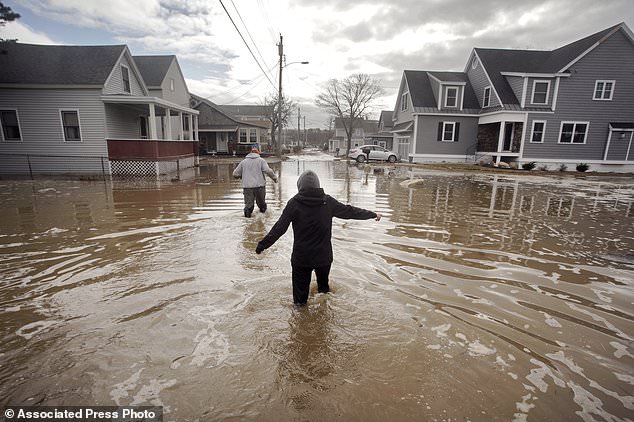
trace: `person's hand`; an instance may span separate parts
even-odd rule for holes
[[[376,221],[380,221],[382,217],[382,214],[377,212],[376,211],[376,215],[375,219]]]

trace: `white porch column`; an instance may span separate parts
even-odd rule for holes
[[[155,107],[153,103],[149,103],[149,136],[151,140],[157,140],[156,120]]]
[[[196,115],[193,116],[194,122],[194,139],[195,141],[199,141],[198,124],[198,116]]]
[[[179,140],[184,140],[184,136],[183,119],[183,113],[179,111],[178,113],[179,123],[179,133],[180,135]]]
[[[166,118],[167,122],[166,135],[164,138],[167,140],[172,140],[172,133],[171,114],[171,109],[167,107],[165,109]]]
[[[498,139],[498,145],[497,152],[500,153],[502,150],[504,143],[505,127],[506,123],[505,121],[501,121],[500,123],[500,127]],[[496,164],[500,164],[501,158],[500,154],[498,154],[496,158]]]
[[[193,121],[192,116],[191,114],[187,114],[186,117],[188,121],[188,140],[193,140]]]

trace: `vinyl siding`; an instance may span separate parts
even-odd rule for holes
[[[409,101],[408,109],[404,111],[401,111],[401,104],[402,94],[405,92],[409,92],[409,88],[404,74],[403,75],[401,86],[397,98],[395,109],[395,120],[394,124],[396,124],[413,120],[412,113],[413,106],[411,100],[411,95],[408,96],[408,103]]]
[[[634,45],[619,31],[608,39],[571,67],[571,77],[561,79],[555,114],[529,113],[528,129],[532,126],[532,120],[548,120],[543,144],[535,144],[525,143],[523,156],[529,158],[556,158],[582,160],[602,160],[609,132],[609,122],[634,122],[634,72]],[[590,121],[590,126],[585,145],[558,144],[559,131],[562,121]],[[615,88],[612,101],[596,101],[592,99],[595,83],[597,79],[615,80]]]
[[[474,118],[451,116],[417,116],[418,120],[417,135],[415,150],[415,154],[465,155],[474,153],[477,141],[478,123],[478,118]],[[438,128],[438,124],[443,121],[460,123],[459,136],[458,142],[442,142],[437,140]]]
[[[467,75],[472,86],[479,103],[481,107],[483,103],[483,95],[485,87],[491,85],[483,69],[482,63],[480,61],[477,66],[475,70],[470,65],[468,66]],[[490,107],[502,106],[499,102],[494,90],[494,87],[492,87],[491,92],[490,103]]]
[[[525,107],[536,108],[543,108],[549,111],[551,110],[555,87],[556,82],[556,78],[528,78],[526,97],[525,103]],[[546,105],[536,104],[532,104],[532,97],[535,81],[549,81],[550,85],[548,93],[547,103]],[[562,81],[567,78],[561,78],[560,83],[560,89],[561,87]]]
[[[436,103],[437,105],[440,93],[440,83],[435,79],[428,76],[432,90]]]
[[[140,127],[139,116],[147,113],[120,105],[114,104],[105,104],[105,112],[108,131],[108,139],[136,139],[140,138]],[[157,129],[160,130],[160,128],[157,124]],[[148,130],[148,137],[149,135],[149,128]]]
[[[68,157],[107,156],[107,146],[105,142],[104,105],[99,98],[102,92],[98,89],[0,89],[0,108],[14,108],[18,111],[22,142],[0,142],[0,154],[17,154],[44,155],[50,158],[33,158],[31,163],[44,173],[97,171],[101,173],[101,162],[97,159],[68,160]],[[59,109],[78,109],[82,142],[65,142]],[[19,158],[4,159],[0,163],[0,172],[10,172],[9,161],[20,167]],[[62,156],[62,158],[52,158],[51,156]]]
[[[517,99],[518,103],[521,103],[522,94],[523,90],[524,78],[515,76],[505,76],[506,79]],[[551,87],[552,89],[552,85],[551,83]]]
[[[126,95],[141,96],[145,95],[140,81],[134,69],[130,64],[127,54],[124,54],[118,63],[114,66],[112,75],[104,87],[103,94],[110,95],[122,94]],[[130,83],[130,94],[124,92],[123,82],[121,69],[121,65],[128,66]]]
[[[455,85],[445,84],[441,86],[442,90],[442,97],[441,110],[448,111],[460,111],[461,99],[463,95],[464,88],[463,86]],[[457,96],[456,107],[445,107],[446,99],[446,92],[448,87],[451,88],[457,88]]]
[[[190,97],[186,83],[178,68],[176,60],[173,60],[170,66],[161,86],[162,88],[162,98],[173,103],[184,106],[189,106],[189,99]],[[174,79],[174,91],[170,91],[170,79]]]

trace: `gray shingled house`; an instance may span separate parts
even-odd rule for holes
[[[525,163],[532,161],[552,169],[565,165],[574,170],[575,164],[585,162],[598,171],[634,171],[634,71],[634,36],[626,24],[621,23],[554,50],[473,49],[463,72],[404,71],[394,113],[394,151],[414,162],[469,162],[485,160]]]
[[[268,152],[270,127],[265,124],[254,112],[258,112],[260,106],[251,106],[259,108],[251,110],[249,106],[220,106],[205,98],[191,94],[190,99],[190,106],[199,111],[199,124],[198,128],[200,139],[201,153],[206,154],[237,154],[241,155],[248,154],[252,145],[258,145]],[[250,114],[240,117],[232,114],[227,110],[232,110],[232,107],[240,107],[248,109]]]
[[[0,58],[0,173],[21,174],[30,172],[51,174],[70,173],[140,174],[155,175],[194,165],[197,150],[196,129],[198,111],[188,107],[189,95],[175,56],[133,57],[126,45],[104,46],[61,46],[2,43]]]

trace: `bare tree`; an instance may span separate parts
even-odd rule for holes
[[[328,112],[330,114],[340,118],[343,124],[347,136],[346,151],[346,156],[349,154],[353,130],[357,120],[363,117],[373,107],[373,103],[384,93],[378,80],[367,75],[359,73],[360,74],[354,74],[342,80],[333,79],[329,81],[323,92],[317,96],[316,105]]]
[[[271,94],[266,95],[263,101],[263,105],[266,106],[267,113],[266,117],[271,122],[271,145],[275,151],[277,130],[280,126],[280,117],[278,113],[278,93],[276,92]],[[282,128],[287,125],[292,111],[296,105],[292,101],[283,95],[282,99],[281,122]]]
[[[4,26],[6,22],[13,21],[21,17],[20,14],[13,12],[11,8],[7,6],[5,6],[1,1],[0,3],[0,26]]]

